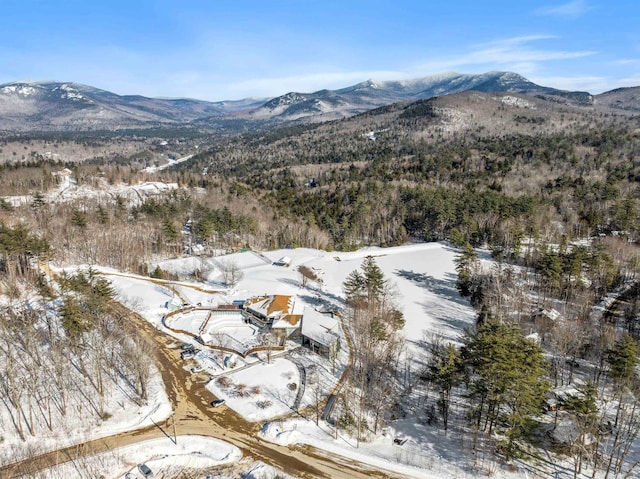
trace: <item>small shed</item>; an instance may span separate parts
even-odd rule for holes
[[[327,358],[334,358],[340,348],[339,322],[332,312],[323,313],[307,307],[304,311],[302,318],[301,333],[302,345]]]
[[[278,266],[288,267],[291,265],[292,259],[287,256],[283,256],[278,260],[274,262],[273,261],[273,265]]]
[[[531,315],[530,319],[538,328],[544,331],[549,331],[561,318],[561,314],[557,310],[553,309],[539,309]]]

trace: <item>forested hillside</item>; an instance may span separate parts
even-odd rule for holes
[[[634,214],[637,196],[638,159],[640,118],[565,106],[530,97],[472,92],[382,108],[350,119],[313,127],[295,127],[242,137],[193,158],[198,170],[206,167],[238,185],[235,190],[258,197],[280,215],[301,219],[330,233],[336,248],[352,248],[366,244],[398,244],[408,239],[469,241],[474,245],[488,244],[506,248],[513,234],[536,236],[559,242],[562,237],[575,238],[622,230],[636,237],[639,219]]]

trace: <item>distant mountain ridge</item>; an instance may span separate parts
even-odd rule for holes
[[[628,87],[624,88],[619,88],[601,94],[596,97],[596,104],[600,106],[605,107],[633,112],[640,112],[640,87]]]
[[[137,127],[141,125],[183,122],[224,113],[225,109],[213,103],[187,99],[154,99],[136,95],[122,96],[89,86],[70,82],[15,82],[0,85],[0,129],[28,129],[67,130],[130,127]]]
[[[537,96],[559,102],[587,106],[593,105],[593,96],[587,92],[569,92],[538,85],[515,73],[509,72],[490,72],[478,75],[450,72],[444,74],[406,81],[387,81],[377,82],[371,79],[339,90],[322,90],[309,94],[291,93],[272,99],[256,110],[247,113],[247,117],[256,119],[273,118],[283,120],[299,120],[305,118],[319,120],[349,116],[382,106],[402,101],[416,100],[473,90],[484,92],[514,92]]]
[[[0,131],[60,131],[113,130],[163,126],[167,127],[192,126],[212,130],[230,125],[241,125],[243,129],[263,127],[292,122],[317,122],[346,117],[398,102],[424,99],[472,90],[483,92],[517,92],[561,103],[584,107],[598,107],[628,111],[640,111],[640,96],[634,88],[620,89],[594,96],[587,92],[565,91],[538,85],[516,73],[508,72],[490,72],[482,74],[463,74],[450,72],[418,79],[397,81],[380,81],[368,80],[345,88],[307,93],[292,92],[270,99],[258,99],[250,98],[233,101],[210,102],[193,99],[174,99],[150,98],[138,95],[120,95],[93,87],[71,82],[13,82],[0,85]]]

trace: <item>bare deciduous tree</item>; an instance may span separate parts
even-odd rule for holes
[[[242,280],[244,276],[244,274],[235,260],[224,260],[220,261],[223,280],[225,285],[232,288],[236,286],[238,282]]]

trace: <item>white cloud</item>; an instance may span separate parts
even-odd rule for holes
[[[565,4],[543,7],[536,10],[535,13],[539,15],[563,17],[566,18],[577,18],[583,15],[587,12],[592,9],[584,0],[576,0]]]
[[[640,65],[640,59],[620,59],[612,62],[615,65],[620,65],[624,66],[631,65]]]
[[[550,49],[543,49],[532,47],[531,43],[542,40],[554,39],[554,36],[542,35],[531,35],[510,38],[483,44],[477,45],[467,53],[426,62],[419,66],[421,71],[432,72],[463,68],[475,68],[482,66],[487,69],[518,69],[516,67],[524,65],[529,73],[537,71],[541,62],[576,59],[594,55],[595,51],[585,50],[573,51]]]

